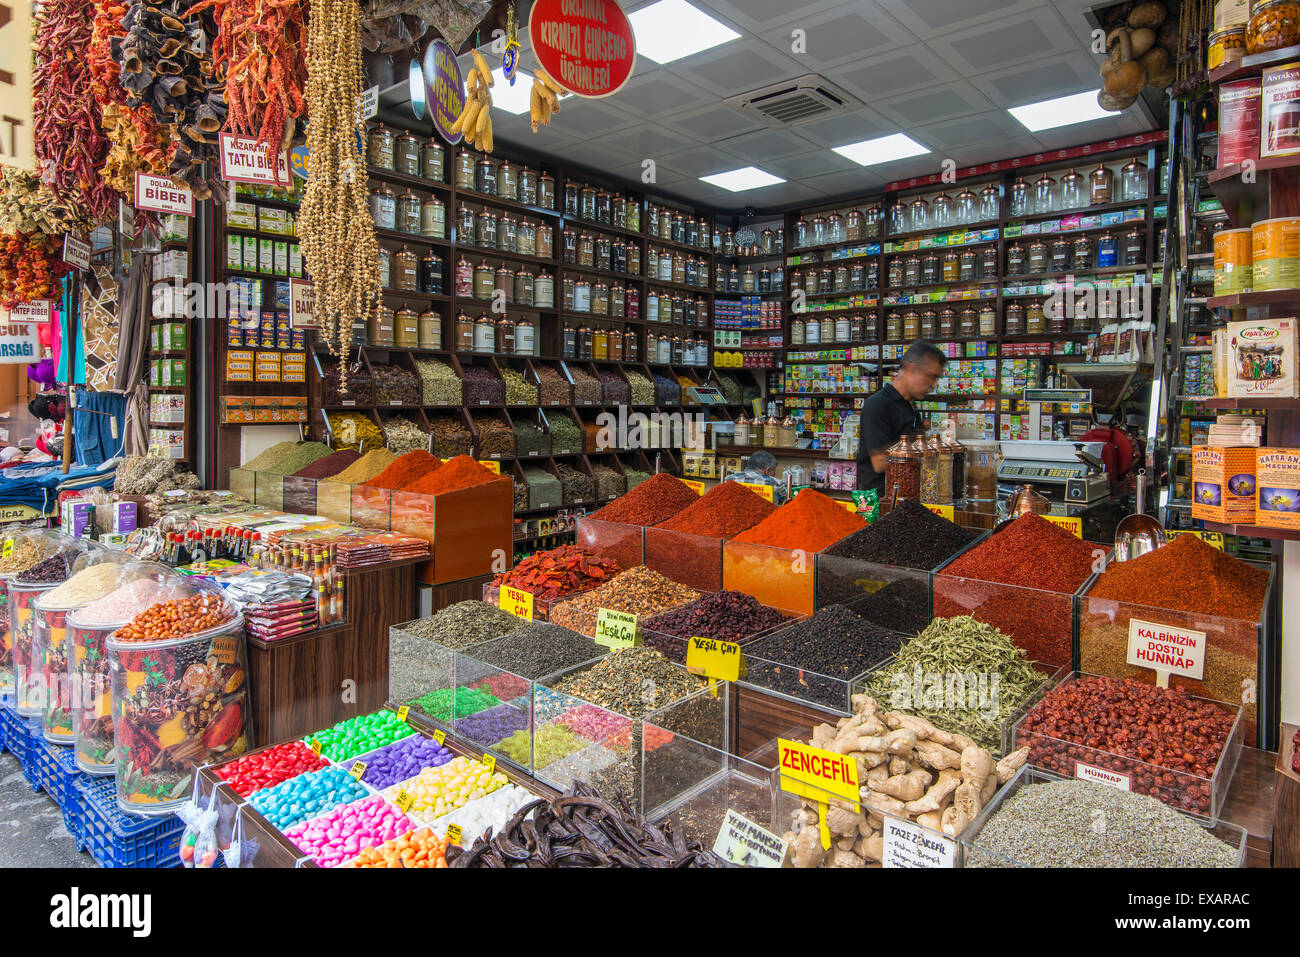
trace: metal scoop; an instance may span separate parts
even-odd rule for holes
[[[1116,528],[1114,544],[1114,560],[1120,562],[1136,558],[1165,545],[1167,541],[1163,524],[1152,516],[1143,513],[1146,488],[1145,469],[1139,469],[1135,482],[1136,504],[1135,513],[1124,518]]]

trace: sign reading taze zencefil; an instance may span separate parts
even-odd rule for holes
[[[828,795],[842,798],[853,803],[854,808],[858,810],[859,790],[856,759],[796,741],[778,738],[780,764],[781,788],[788,792],[824,803]]]
[[[1130,665],[1183,676],[1195,680],[1201,680],[1204,672],[1206,641],[1206,632],[1165,625],[1134,618],[1130,620],[1127,661]]]
[[[283,151],[276,156],[277,169],[272,163],[265,148],[255,138],[238,136],[224,131],[220,136],[221,179],[229,182],[284,186],[290,182],[290,173],[288,157]]]
[[[934,831],[908,821],[885,815],[883,819],[882,866],[886,868],[952,868],[956,866],[956,841]]]
[[[178,185],[166,177],[152,175],[137,171],[135,177],[135,205],[137,209],[146,210],[167,214],[194,215],[194,205],[193,194],[188,188]]]
[[[579,96],[594,98],[609,96],[621,89],[631,76],[635,65],[635,37],[627,16],[615,0],[536,0],[529,12],[529,34],[532,47],[543,69],[562,87]]]
[[[19,304],[9,311],[0,328],[0,364],[19,364],[36,362],[40,357],[40,345],[38,325],[50,319],[51,304],[49,300],[38,300],[30,303]]]

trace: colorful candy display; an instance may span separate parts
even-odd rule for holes
[[[275,827],[284,830],[340,805],[366,797],[370,793],[346,771],[335,765],[297,776],[274,786],[254,792],[248,802]]]
[[[378,791],[418,775],[422,769],[441,766],[455,758],[453,753],[433,739],[414,734],[355,760],[349,760],[345,765],[350,771],[358,760],[366,765],[361,780]]]
[[[364,848],[356,859],[339,866],[362,868],[446,868],[445,854],[447,842],[439,839],[430,828],[426,827],[406,833],[377,847]]]
[[[217,769],[215,773],[242,797],[246,798],[263,788],[272,787],[298,775],[326,767],[329,761],[316,755],[300,741],[292,741],[256,753],[243,756]]]
[[[324,867],[333,867],[355,857],[364,849],[383,844],[411,830],[412,824],[408,817],[378,796],[335,808],[327,813],[288,828],[284,836]]]
[[[391,787],[382,792],[389,801],[396,800],[399,791],[403,790],[413,799],[408,812],[430,820],[440,817],[506,785],[508,781],[504,774],[490,770],[486,764],[463,757],[457,757],[449,763],[422,771],[417,777],[401,785]]]
[[[387,710],[359,716],[340,722],[328,729],[318,732],[306,741],[309,745],[313,740],[319,743],[321,755],[333,760],[342,761],[382,747],[414,733],[414,729],[397,718],[395,713]]]

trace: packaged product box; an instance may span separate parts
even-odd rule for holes
[[[160,220],[160,232],[159,237],[161,242],[178,242],[187,240],[189,236],[190,217],[178,214],[164,215]]]
[[[222,417],[224,422],[228,424],[254,423],[254,413],[253,398],[244,396],[223,396],[221,401],[222,405]]]
[[[273,272],[277,275],[288,275],[288,243],[284,241],[276,241],[273,245]]]
[[[1270,527],[1300,530],[1300,449],[1263,447],[1255,450],[1255,484],[1257,491],[1254,524]]]
[[[282,209],[270,207],[259,207],[257,211],[258,230],[265,233],[284,234],[287,230],[287,211]]]
[[[1255,520],[1256,504],[1256,449],[1251,447],[1226,448],[1193,446],[1192,475],[1193,487],[1191,518],[1230,524],[1235,523],[1250,524]]]
[[[226,268],[233,270],[239,270],[243,268],[243,243],[241,237],[234,235],[227,235],[227,245]]]
[[[112,506],[113,528],[114,533],[122,534],[129,533],[137,528],[137,502],[114,502]]]
[[[301,350],[305,349],[305,330],[297,329],[292,330],[291,348],[295,350]]]
[[[1218,167],[1222,168],[1232,164],[1258,159],[1260,155],[1260,128],[1261,82],[1258,77],[1219,84],[1219,112]]]
[[[251,203],[236,201],[226,205],[226,222],[228,226],[238,228],[257,229],[257,218],[256,209]]]
[[[1260,122],[1261,132],[1259,154],[1260,158],[1300,153],[1300,62],[1294,62],[1263,70],[1261,79]]]
[[[270,305],[273,309],[282,310],[288,310],[290,307],[290,284],[286,281],[277,281],[272,284],[272,300]]]
[[[176,387],[182,387],[186,386],[187,382],[188,360],[181,358],[175,358],[170,360],[170,385]]]
[[[302,274],[302,259],[300,247],[297,243],[288,245],[288,274],[292,277],[301,278]]]
[[[281,375],[280,354],[276,352],[258,352],[256,357],[255,370],[255,382],[281,382]]]
[[[256,271],[258,268],[259,257],[258,246],[258,241],[256,237],[248,236],[244,236],[242,242],[242,255],[243,269],[247,271]]]
[[[181,322],[163,324],[161,331],[161,350],[166,351],[185,351],[187,347],[187,333],[185,323]]]
[[[1228,397],[1255,397],[1292,398],[1300,395],[1297,383],[1297,349],[1300,345],[1295,317],[1227,322],[1225,329],[1228,352]]]
[[[227,346],[238,348],[243,346],[244,342],[244,320],[236,316],[231,316],[227,321]]]
[[[227,351],[226,376],[227,381],[253,381],[253,373],[254,353],[250,351]]]
[[[258,267],[260,273],[267,274],[274,274],[274,244],[273,240],[267,239],[262,239],[258,241],[259,250],[258,255]]]

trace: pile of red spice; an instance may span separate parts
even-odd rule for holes
[[[423,479],[442,466],[441,460],[425,450],[415,450],[400,456],[378,475],[363,484],[367,487],[394,490],[405,490],[411,485]]]
[[[678,514],[656,526],[673,531],[717,538],[729,538],[760,523],[777,510],[776,506],[736,481],[727,481],[717,485]]]
[[[326,479],[338,474],[351,465],[360,457],[360,453],[354,450],[341,450],[325,456],[308,465],[294,473],[294,476],[315,479]]]
[[[666,473],[659,473],[636,486],[633,490],[618,498],[593,514],[592,518],[604,521],[643,526],[660,524],[699,500],[700,496],[691,488],[678,479]]]
[[[429,495],[435,495],[459,490],[497,480],[502,478],[466,455],[459,455],[450,459],[435,472],[425,475],[406,487],[405,491]]]
[[[497,575],[491,584],[518,588],[531,593],[538,599],[549,600],[595,587],[610,579],[621,570],[617,563],[576,546],[566,545],[547,551],[536,553],[524,559],[508,572]]]
[[[1073,593],[1092,573],[1098,546],[1087,542],[1034,514],[1025,514],[944,568],[943,574],[1062,593]]]
[[[1269,577],[1267,572],[1223,553],[1192,535],[1182,535],[1163,547],[1131,560],[1113,564],[1098,577],[1088,594],[1093,597],[1253,621],[1258,620],[1264,601]]]
[[[812,489],[805,489],[756,526],[735,537],[734,541],[811,552],[819,552],[865,526],[864,520],[855,513],[851,513],[834,500]]]

